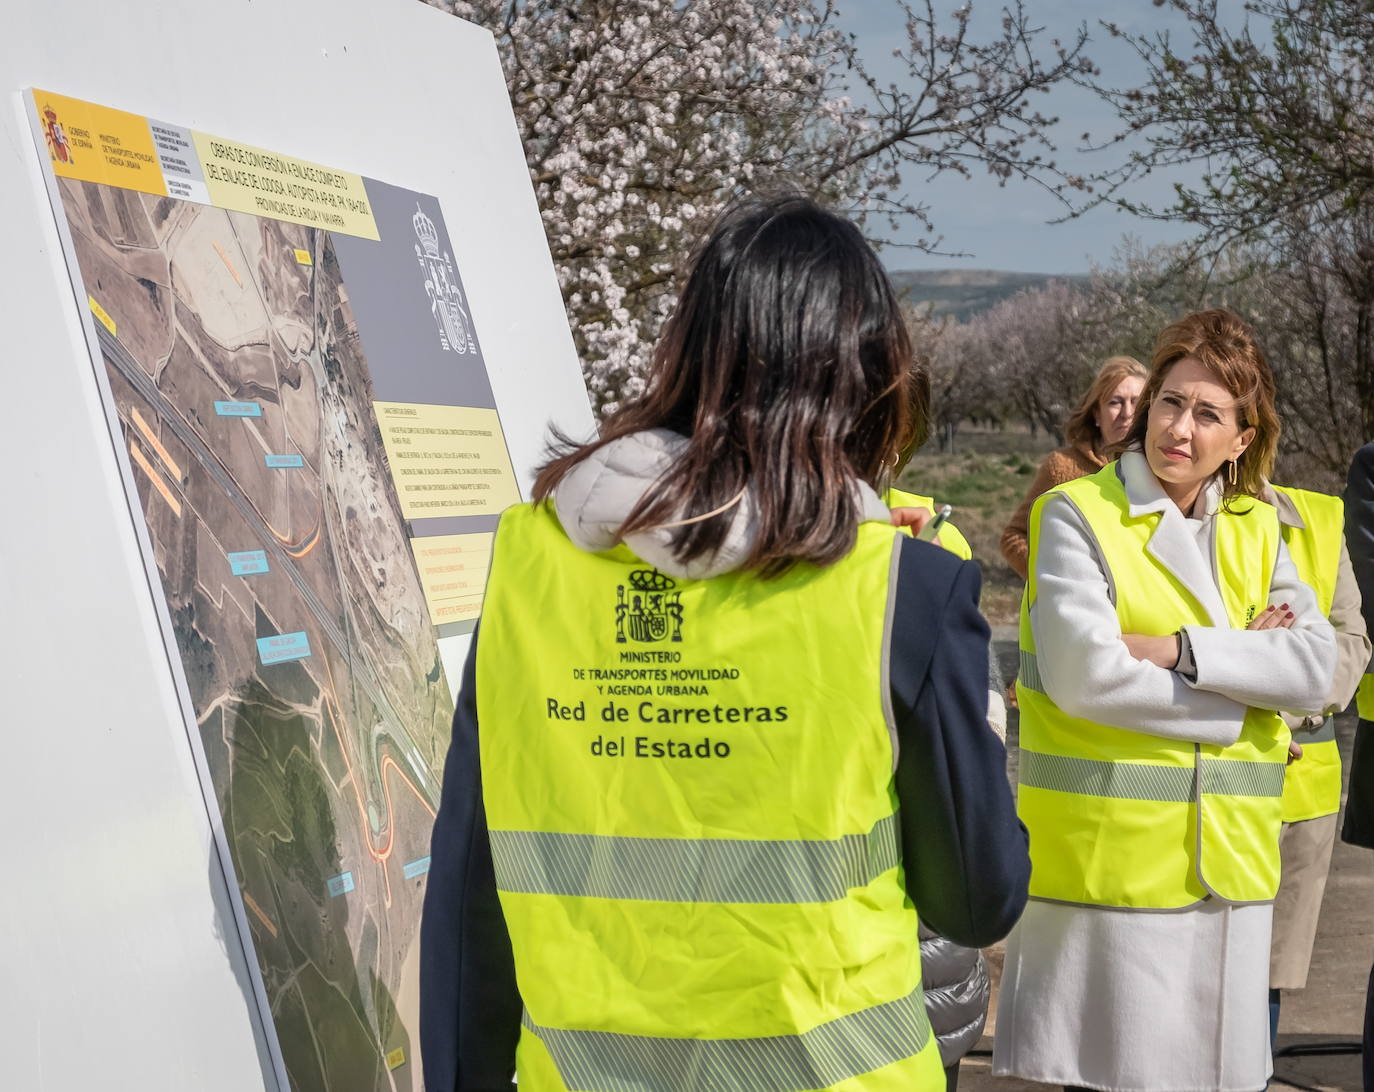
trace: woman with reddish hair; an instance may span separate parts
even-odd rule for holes
[[[1007,945],[993,1071],[1046,1083],[1129,1092],[1262,1089],[1271,1071],[1266,998],[1272,905],[1280,875],[1281,799],[1291,736],[1276,709],[1318,713],[1327,697],[1335,664],[1334,632],[1286,551],[1276,510],[1260,500],[1280,436],[1272,372],[1249,327],[1229,311],[1189,314],[1160,333],[1138,409],[1118,461],[1045,494],[1031,509],[1028,578],[1021,619],[1019,813],[1031,836],[1031,903]]]
[[[1002,556],[1023,580],[1027,575],[1029,510],[1037,498],[1053,487],[1097,471],[1108,462],[1110,448],[1124,439],[1131,426],[1139,396],[1146,377],[1146,369],[1132,356],[1113,356],[1104,361],[1091,384],[1064,426],[1066,445],[1050,453],[1044,458],[1021,503],[1009,519],[1001,539]]]

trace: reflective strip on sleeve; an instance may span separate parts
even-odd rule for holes
[[[919,987],[907,996],[832,1020],[802,1034],[732,1039],[677,1039],[539,1026],[526,1011],[521,1019],[524,1027],[542,1041],[556,1065],[565,1086],[574,1092],[641,1092],[648,1089],[681,1092],[789,1092],[830,1088],[844,1081],[917,1055],[931,1037],[922,991]]]
[[[1089,796],[1162,802],[1189,802],[1193,800],[1195,773],[1193,767],[1152,765],[1087,759],[1022,750],[1020,754],[1019,781],[1024,786]]]
[[[867,835],[847,835],[835,840],[670,839],[492,829],[490,836],[498,888],[505,892],[680,902],[729,903],[800,903],[837,901],[852,888],[863,887],[899,864],[894,814],[880,820]]]
[[[1213,795],[1260,797],[1282,797],[1285,774],[1285,764],[1281,762],[1255,762],[1202,757],[1202,793]]]

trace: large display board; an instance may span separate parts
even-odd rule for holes
[[[418,921],[452,708],[438,641],[469,630],[478,614],[495,519],[519,495],[455,249],[435,198],[335,168],[35,88],[28,97],[36,144],[51,180],[73,286],[89,313],[90,346],[147,564],[207,800],[240,897],[239,924],[256,958],[256,985],[274,1034],[277,1062],[294,1089],[418,1090]]]

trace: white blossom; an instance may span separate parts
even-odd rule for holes
[[[693,247],[722,206],[744,190],[801,189],[862,219],[874,213],[916,218],[928,235],[919,245],[932,250],[941,244],[922,202],[901,195],[902,165],[917,165],[921,178],[980,165],[1001,177],[1031,176],[1053,187],[1064,184],[1051,162],[1024,151],[1029,145],[1048,150],[1047,118],[1030,108],[1028,98],[1076,72],[1084,35],[1042,65],[1019,2],[1012,3],[1001,31],[984,43],[968,34],[968,4],[941,18],[928,0],[917,7],[893,0],[906,22],[908,46],[898,52],[911,71],[903,87],[881,86],[868,75],[830,0],[431,0],[435,5],[494,31],[572,329],[595,406],[604,413],[640,392],[653,342],[673,304],[679,276]]]

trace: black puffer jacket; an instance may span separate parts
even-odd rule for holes
[[[947,1067],[955,1064],[977,1044],[984,1028],[990,997],[990,985],[985,961],[980,950],[961,946],[922,927],[920,931],[920,949],[926,1008],[933,1029],[937,1035],[942,1064]]]

